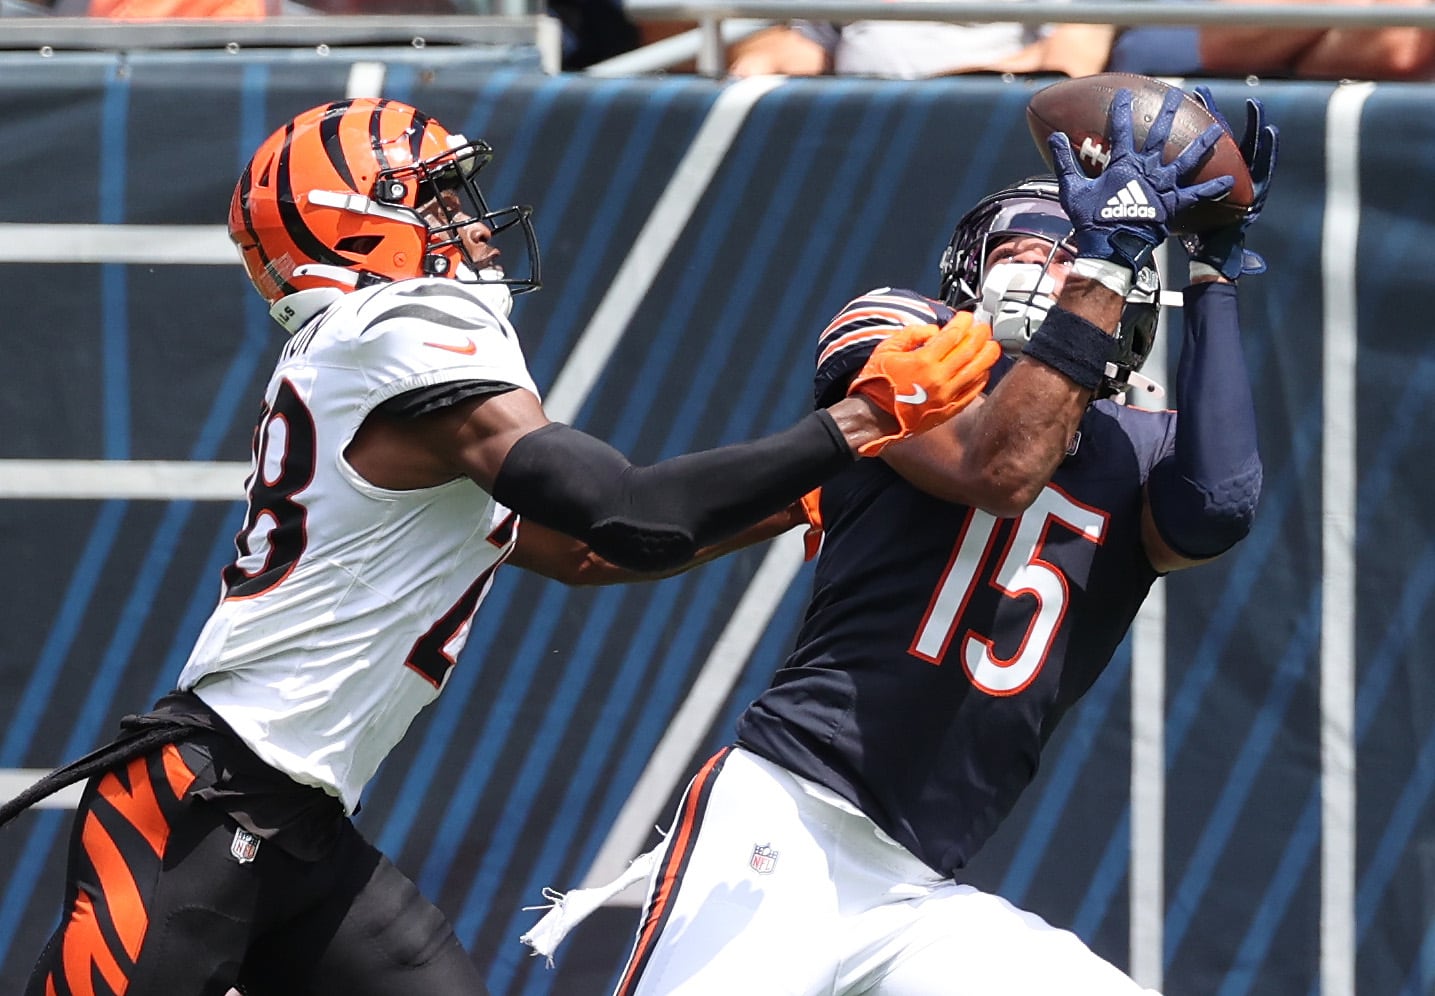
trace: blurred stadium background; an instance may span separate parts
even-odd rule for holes
[[[108,738],[119,719],[167,690],[213,601],[237,524],[253,414],[281,340],[236,263],[221,226],[236,173],[261,138],[297,110],[347,94],[376,93],[408,101],[498,150],[484,187],[494,203],[534,203],[547,286],[516,304],[514,318],[550,410],[645,461],[782,427],[807,407],[815,333],[849,296],[884,283],[936,291],[936,261],[958,215],[987,190],[1042,169],[1021,112],[1042,78],[976,77],[907,82],[838,78],[728,83],[700,74],[554,73],[553,26],[531,8],[447,20],[326,19],[324,25],[111,26],[107,41],[79,22],[0,19],[0,332],[7,384],[0,397],[0,796]],[[1254,241],[1272,267],[1243,291],[1247,356],[1257,389],[1268,485],[1254,535],[1223,562],[1165,581],[1121,655],[1059,733],[1038,784],[970,870],[971,880],[1068,927],[1166,996],[1435,993],[1435,636],[1431,418],[1435,360],[1427,310],[1435,283],[1435,92],[1430,85],[1213,81],[1223,105],[1256,92],[1284,133],[1279,180]],[[358,824],[446,910],[499,996],[604,993],[616,976],[636,920],[632,905],[603,910],[570,937],[550,969],[518,943],[546,886],[565,888],[606,876],[652,842],[689,770],[728,737],[733,718],[785,655],[809,581],[791,536],[654,586],[582,592],[502,571],[448,687],[373,783]],[[58,912],[68,816],[63,799],[6,827],[0,854],[0,990],[17,993]],[[698,58],[722,27],[714,20],[690,34],[677,58]]]

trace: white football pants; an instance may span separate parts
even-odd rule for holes
[[[657,852],[635,948],[617,992],[621,996],[995,996],[1151,996],[1122,972],[1096,955],[1075,934],[1054,927],[1002,899],[936,874],[844,800],[738,747],[718,766],[709,761],[690,784],[671,832]]]

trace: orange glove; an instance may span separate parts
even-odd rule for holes
[[[890,444],[925,431],[950,418],[980,396],[988,380],[990,369],[1001,353],[988,324],[974,324],[971,312],[960,312],[939,331],[934,325],[912,326],[892,334],[877,347],[848,389],[849,397],[860,393],[897,419],[900,432],[868,442],[857,449],[861,457],[876,456]]]
[[[803,535],[804,547],[804,561],[811,561],[816,557],[820,549],[823,532],[823,525],[820,508],[821,489],[817,488],[807,493],[798,502],[807,522],[807,527]]]

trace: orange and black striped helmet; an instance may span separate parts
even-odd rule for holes
[[[540,281],[538,250],[527,205],[490,211],[476,183],[477,174],[493,155],[487,143],[465,139],[409,105],[393,100],[361,98],[317,106],[290,120],[261,145],[240,177],[231,202],[228,227],[252,282],[270,304],[301,290],[329,287],[347,291],[374,283],[423,276],[443,276],[472,282],[504,285],[513,295],[538,288]],[[513,276],[498,261],[492,237],[511,229],[526,239],[527,271]]]

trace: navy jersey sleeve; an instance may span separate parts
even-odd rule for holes
[[[880,342],[895,331],[908,326],[934,324],[942,327],[956,313],[946,305],[908,290],[883,287],[875,289],[854,299],[844,306],[820,334],[817,347],[814,399],[815,407],[825,407],[840,399],[845,393],[847,385]]]
[[[1128,439],[1139,470],[1139,480],[1144,486],[1156,464],[1174,452],[1177,417],[1175,410],[1149,411],[1119,404],[1109,399],[1103,399],[1093,404],[1093,408],[1112,417],[1117,427]]]

